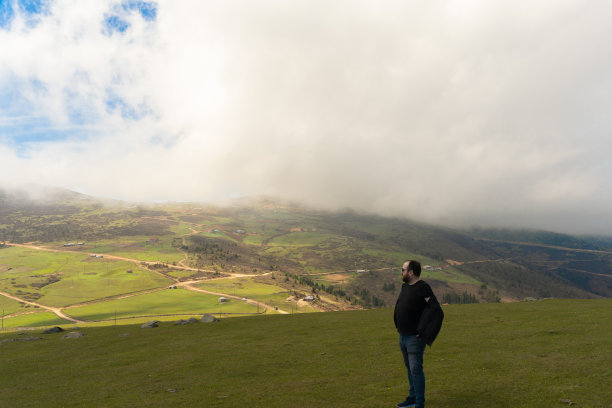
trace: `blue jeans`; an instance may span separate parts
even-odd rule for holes
[[[425,377],[423,369],[423,357],[426,345],[416,335],[408,336],[400,334],[399,343],[402,353],[405,365],[407,369],[408,378],[410,386],[409,396],[415,398],[417,407],[425,407]]]

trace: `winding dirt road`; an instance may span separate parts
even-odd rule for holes
[[[0,291],[0,295],[4,296],[11,299],[40,308],[45,309],[54,313],[59,317],[66,320],[71,321],[75,323],[85,323],[85,322],[72,317],[67,315],[62,312],[62,308],[53,307],[44,305],[34,302],[23,299],[4,292]],[[9,316],[11,315],[6,315]]]
[[[68,315],[63,312],[64,309],[85,305],[130,297],[166,289],[165,287],[125,294],[122,294],[105,298],[68,306],[69,307],[56,307],[48,306],[35,302],[29,301],[7,293],[0,291],[0,295],[4,296],[8,298],[53,312],[60,318],[80,324],[87,322]],[[223,293],[209,291],[195,287],[194,284],[200,283],[211,279],[206,279],[194,280],[182,282],[177,278],[167,275],[153,269],[147,268],[150,271],[174,280],[173,286],[181,287],[187,290],[233,299],[242,300],[241,297]],[[57,253],[71,253],[75,254],[86,255],[87,252],[68,249],[63,249],[51,248],[30,244],[22,244],[6,242],[6,246],[12,246]],[[160,264],[160,261],[147,261],[107,254],[103,254],[104,258],[129,262],[139,265],[151,266]],[[269,309],[274,310],[281,314],[288,314],[288,312],[262,302],[256,301],[248,298],[245,302],[260,307],[265,311]],[[232,279],[259,276],[264,276],[267,274],[258,275],[224,272],[226,276],[214,279]],[[178,265],[172,265],[172,268],[181,270],[213,273],[217,271],[206,270],[183,265],[181,260]],[[192,229],[193,233],[197,233],[196,231]]]

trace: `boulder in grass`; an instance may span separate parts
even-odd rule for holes
[[[219,319],[210,314],[206,314],[201,317],[200,322],[206,323],[219,322]]]
[[[30,341],[43,340],[43,338],[39,337],[25,337],[23,338],[17,338],[5,339],[1,341],[0,340],[0,345],[5,342],[9,342],[26,341]]]
[[[186,320],[184,320],[182,319],[175,322],[174,325],[185,325],[190,324],[197,323],[199,320],[193,317]]]
[[[63,335],[62,338],[63,339],[72,339],[84,337],[85,335],[84,333],[76,331],[74,331]]]
[[[62,332],[65,330],[60,327],[56,327],[58,326],[44,330],[46,331],[43,331],[43,334],[50,334]]]
[[[158,327],[158,325],[159,321],[155,320],[154,321],[150,321],[141,325],[141,328],[145,329],[146,328],[153,328]]]

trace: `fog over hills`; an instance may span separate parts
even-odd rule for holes
[[[440,294],[468,292],[488,302],[499,296],[505,300],[552,297],[577,298],[612,297],[612,237],[570,235],[536,230],[475,228],[464,229],[436,226],[404,218],[386,217],[349,210],[337,211],[324,211],[269,198],[236,200],[224,206],[194,203],[171,203],[148,205],[114,201],[103,201],[67,190],[29,186],[29,191],[0,189],[0,241],[21,242],[68,242],[76,240],[95,241],[102,238],[118,242],[132,236],[167,236],[182,243],[178,249],[193,257],[194,266],[207,269],[216,265],[197,262],[209,247],[219,247],[228,254],[220,267],[242,270],[279,270],[299,276],[317,271],[345,271],[363,269],[372,272],[352,278],[350,285],[357,292],[367,288],[368,296],[375,296],[378,303],[392,304],[394,293],[385,289],[396,283],[397,277],[391,271],[410,255],[434,266],[440,265],[445,272],[441,276],[431,275],[432,284]],[[167,226],[183,222],[205,233],[182,238],[173,235]],[[268,250],[278,244],[287,246],[278,256]],[[306,239],[305,243],[297,246],[291,245],[291,239]],[[209,234],[213,229],[230,235]]]
[[[408,218],[438,225],[531,228],[567,233],[612,235],[612,170],[610,158],[612,52],[606,38],[612,37],[612,2],[537,2],[521,0],[509,4],[479,0],[465,4],[454,1],[335,1],[333,6],[319,0],[214,2],[186,1],[52,0],[0,3],[0,172],[5,182],[50,184],[99,197],[142,202],[222,202],[231,198],[267,195],[327,210],[350,208],[380,215]]]

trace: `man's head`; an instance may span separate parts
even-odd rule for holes
[[[421,272],[421,265],[418,261],[412,260],[408,260],[403,263],[402,269],[402,280],[409,283],[419,279]]]

